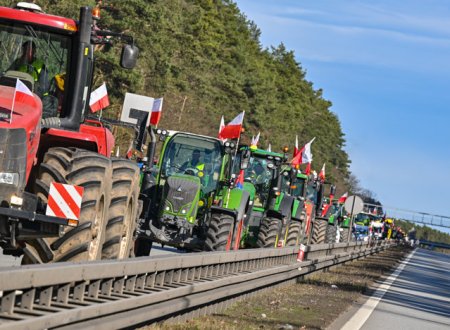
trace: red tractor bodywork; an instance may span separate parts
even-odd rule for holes
[[[32,188],[37,172],[46,152],[53,147],[73,147],[93,151],[109,158],[114,146],[114,136],[100,121],[84,119],[85,115],[89,110],[89,99],[94,68],[94,44],[110,42],[104,36],[113,36],[133,41],[131,37],[118,33],[101,30],[96,27],[90,8],[81,7],[79,21],[28,10],[0,7],[0,40],[5,57],[1,58],[0,79],[0,245],[4,250],[16,248],[16,238],[58,236],[60,225],[74,224],[67,219],[44,215],[45,207],[33,192]],[[52,95],[57,102],[57,106],[52,107],[52,112],[48,112],[44,100],[49,94],[40,92],[41,82],[31,75],[22,73],[11,65],[16,63],[18,50],[26,42],[37,43],[43,53],[54,57],[47,57],[44,65],[53,69],[52,75],[62,72],[64,76],[63,86],[59,95]],[[125,68],[132,68],[136,62],[137,48],[128,44],[122,51],[121,65]],[[25,100],[17,97],[15,87],[19,80],[29,84],[34,97],[28,96]],[[15,231],[22,231],[28,233],[22,236]],[[19,205],[14,205],[13,201],[24,201]]]

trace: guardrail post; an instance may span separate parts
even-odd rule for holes
[[[82,302],[84,299],[84,295],[86,287],[86,282],[82,281],[82,282],[77,283],[74,288],[73,295],[73,299]]]
[[[35,298],[35,294],[36,290],[37,289],[33,288],[26,291],[22,294],[21,301],[21,307],[26,308],[24,309],[32,310],[33,308]]]
[[[40,290],[39,297],[39,305],[44,306],[50,306],[53,294],[53,288],[54,287],[50,286]]]
[[[12,314],[13,312],[15,301],[16,294],[14,289],[13,291],[4,291],[1,300],[1,312],[3,313]]]

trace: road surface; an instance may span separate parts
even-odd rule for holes
[[[394,329],[399,330],[405,329],[412,330],[450,329],[450,255],[443,254],[418,248],[411,256],[400,265],[397,269],[359,309],[346,313],[347,322],[339,321],[334,322],[329,329],[338,329],[353,330],[357,329],[366,330]]]

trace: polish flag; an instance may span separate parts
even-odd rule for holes
[[[292,159],[291,164],[294,165],[298,165],[302,164],[311,163],[312,161],[311,145],[314,140],[315,140],[315,136],[311,141],[306,144],[297,152],[296,156]]]
[[[298,135],[296,135],[295,144],[293,152],[293,156],[294,158],[298,155],[299,151],[298,146]]]
[[[224,142],[228,139],[224,139],[220,138],[220,133],[225,126],[225,123],[224,118],[222,115],[220,123],[218,136],[221,141]]]
[[[348,196],[348,192],[347,192],[341,196],[338,201],[338,203],[345,203],[346,200]]]
[[[240,138],[241,131],[245,112],[242,112],[237,116],[229,123],[219,132],[219,138],[222,139],[236,139]]]
[[[260,138],[260,133],[259,131],[256,137],[252,137],[251,146],[251,147],[256,148],[257,148],[258,143]]]
[[[9,120],[10,124],[12,121],[12,116],[14,109],[15,103],[17,102],[25,104],[35,105],[36,101],[34,95],[30,90],[21,80],[17,79],[16,80],[16,84],[14,92],[13,103],[12,102],[11,112]]]
[[[160,120],[161,116],[163,102],[163,98],[158,98],[160,99],[154,99],[152,107],[151,115],[150,120],[150,124],[154,126],[157,126]]]
[[[109,99],[106,86],[106,83],[104,83],[94,91],[91,93],[90,100],[89,104],[92,112],[94,113],[100,110],[105,108],[110,105]]]
[[[321,181],[325,181],[325,163],[324,163],[322,168],[319,174],[319,177]]]
[[[34,104],[36,101],[33,94],[30,90],[20,79],[16,79],[16,83],[14,95],[14,102],[26,103],[30,104],[30,103]]]

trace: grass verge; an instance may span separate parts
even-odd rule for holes
[[[364,259],[353,261],[324,272],[319,272],[308,275],[299,283],[292,285],[288,285],[272,290],[267,291],[261,294],[233,305],[222,314],[217,314],[199,318],[176,324],[153,325],[144,329],[152,329],[248,329],[323,329],[327,326],[354,303],[359,298],[370,289],[374,282],[389,274],[396,266],[411,250],[406,247],[396,247]]]

